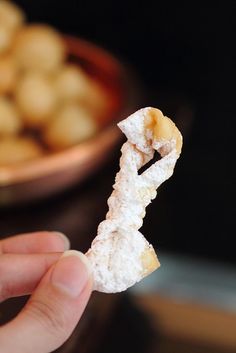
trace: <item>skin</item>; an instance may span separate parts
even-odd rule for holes
[[[0,353],[6,352],[29,353],[41,353],[52,352],[64,343],[71,334],[78,322],[85,308],[90,296],[92,287],[92,281],[89,268],[84,255],[76,251],[68,251],[69,243],[66,238],[55,232],[35,232],[37,233],[24,234],[0,240],[0,302],[12,297],[30,294],[30,298],[21,312],[10,322],[0,327]]]

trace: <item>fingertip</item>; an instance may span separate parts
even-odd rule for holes
[[[62,255],[55,265],[52,271],[51,278],[51,284],[58,289],[62,291],[68,295],[75,298],[79,296],[86,286],[91,276],[91,270],[88,262],[85,256],[81,252],[74,250],[68,250]]]
[[[64,243],[64,250],[67,251],[70,249],[70,241],[68,237],[63,233],[58,231],[52,231],[54,232],[50,232],[52,233],[60,238],[61,238]]]
[[[67,250],[62,254],[61,258],[72,256],[75,256],[79,258],[85,266],[87,270],[89,275],[93,274],[92,273],[92,269],[89,261],[86,255],[79,251],[75,250]]]

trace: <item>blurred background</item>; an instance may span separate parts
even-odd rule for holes
[[[236,352],[236,262],[234,242],[235,232],[235,202],[236,192],[234,168],[235,101],[235,1],[213,2],[195,2],[147,1],[134,4],[128,1],[111,2],[103,0],[96,2],[69,0],[60,2],[51,0],[31,1],[14,1],[25,11],[28,23],[47,23],[62,33],[84,39],[109,53],[114,59],[121,76],[118,86],[113,93],[119,95],[119,108],[113,106],[114,121],[124,118],[124,114],[145,106],[156,106],[176,122],[184,137],[184,148],[172,178],[161,187],[157,197],[148,208],[142,231],[158,251],[161,267],[158,271],[126,293],[109,296],[95,293],[81,323],[70,340],[57,352],[108,352],[183,353]],[[74,248],[86,250],[96,233],[97,224],[104,218],[107,208],[106,201],[111,192],[115,174],[119,169],[118,162],[122,140],[116,136],[112,144],[101,152],[101,163],[95,168],[90,168],[83,180],[76,175],[73,180],[74,185],[52,196],[30,202],[6,202],[15,196],[9,185],[1,184],[0,191],[1,206],[0,215],[0,233],[2,237],[21,232],[50,229],[61,231],[68,235]],[[23,302],[15,300],[1,306],[2,322],[18,311]],[[0,169],[0,179],[5,176],[6,168]]]

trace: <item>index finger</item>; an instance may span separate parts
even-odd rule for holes
[[[30,294],[35,288],[42,277],[47,271],[60,257],[62,253],[45,253],[43,254],[4,254],[0,255],[0,271],[1,275],[0,286],[0,302],[9,298],[17,296]]]
[[[38,232],[22,234],[10,237],[0,240],[0,254],[13,253],[34,253],[55,252],[63,252],[69,249],[70,245],[69,239],[63,234],[58,232],[38,231]]]

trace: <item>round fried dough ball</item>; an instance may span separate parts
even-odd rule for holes
[[[0,94],[3,94],[12,92],[15,86],[17,77],[17,69],[14,61],[12,57],[8,56],[3,56],[5,57],[0,57]]]
[[[2,25],[0,21],[0,55],[8,51],[8,50],[11,46],[12,45],[14,32],[10,29]]]
[[[82,100],[86,96],[88,91],[88,87],[90,83],[88,78],[86,74],[78,66],[71,64],[66,64],[58,73],[55,82],[55,87],[60,98],[65,101],[71,101]]]
[[[23,12],[18,6],[13,3],[9,1],[4,0],[0,0],[0,22],[3,26],[11,29],[16,30],[22,25],[25,19],[25,16]]]
[[[8,49],[12,46],[13,40],[15,33],[20,27],[23,24],[25,16],[21,9],[17,7],[17,6],[9,1],[4,0],[0,0],[0,54],[7,52]]]
[[[61,149],[69,147],[81,142],[89,138],[95,134],[97,127],[95,121],[89,112],[76,104],[67,104],[59,111],[55,115],[48,125],[44,133],[44,139],[47,144],[54,149]]]
[[[14,49],[14,53],[18,62],[19,66],[24,69],[48,72],[56,71],[61,65],[65,58],[65,46],[63,41],[60,35],[54,29],[49,26],[45,25],[28,25],[19,32],[16,38]]]
[[[24,137],[8,137],[0,139],[0,166],[5,166],[14,164],[33,159],[37,158],[42,156],[43,152],[40,146],[34,140]]]
[[[15,134],[19,132],[22,127],[22,123],[18,112],[13,102],[12,102],[8,99],[4,97],[0,97],[0,138],[3,136],[8,135]]]
[[[54,111],[56,104],[56,94],[53,85],[51,81],[47,76],[37,73],[29,73],[22,77],[17,86],[15,96],[18,107],[22,114],[22,117],[27,125],[27,126],[35,128],[40,127],[47,123]]]

